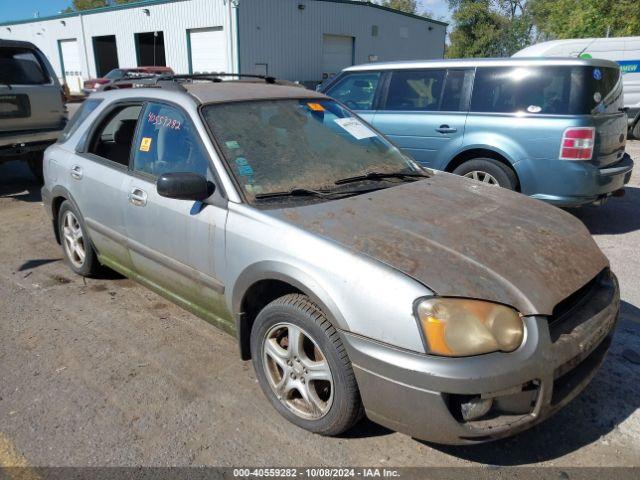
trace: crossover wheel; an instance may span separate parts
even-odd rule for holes
[[[259,314],[253,326],[251,336],[251,346],[253,363],[261,388],[274,406],[282,415],[293,423],[312,432],[328,435],[337,435],[350,428],[361,418],[363,411],[353,371],[345,350],[337,332],[319,308],[304,295],[292,294],[280,298],[267,305]]]
[[[58,216],[58,222],[59,234],[66,261],[75,273],[85,276],[89,276],[93,274],[97,271],[98,267],[97,257],[80,219],[81,217],[69,201],[64,201],[60,208]]]
[[[514,171],[509,167],[505,165],[501,162],[490,158],[476,158],[463,163],[454,170],[453,173],[490,185],[503,187],[511,190],[515,190],[517,183],[517,178]]]

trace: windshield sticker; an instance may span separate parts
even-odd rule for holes
[[[316,111],[321,112],[325,111],[324,107],[320,104],[318,103],[311,102],[307,103],[307,105],[312,111]]]
[[[179,120],[171,118],[167,116],[163,115],[158,115],[154,113],[150,112],[148,115],[148,123],[149,123],[165,128],[176,130],[180,130],[181,126],[181,122]]]
[[[227,148],[228,149],[232,150],[239,149],[240,147],[239,143],[237,141],[233,140],[231,141],[226,141],[225,144]]]
[[[531,105],[527,107],[527,111],[531,113],[537,113],[541,112],[542,108],[540,106],[536,105]]]
[[[249,182],[252,183],[252,179],[254,172],[251,166],[249,165],[247,160],[243,157],[238,157],[234,160],[238,169],[239,175],[249,177]]]
[[[595,68],[593,71],[593,78],[598,81],[602,79],[602,73],[600,69],[599,68]]]
[[[334,120],[337,124],[358,140],[361,140],[367,138],[375,137],[378,135],[370,129],[355,118],[339,118]]]
[[[595,102],[598,103],[602,100],[602,96],[600,92],[595,92],[593,96]]]
[[[139,150],[143,152],[149,152],[151,147],[152,142],[152,138],[150,137],[143,137],[140,145]]]

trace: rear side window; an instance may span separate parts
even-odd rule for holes
[[[438,111],[443,90],[446,70],[404,70],[393,72],[389,86],[384,109],[389,110],[418,111]]]
[[[615,68],[545,66],[546,67],[508,67],[478,68],[475,78],[471,106],[472,112],[546,114],[593,114],[602,111],[611,111],[613,103],[617,111],[617,102],[622,102],[620,75],[619,69]]]
[[[372,110],[376,90],[380,79],[380,73],[365,72],[367,73],[350,74],[339,80],[325,93],[354,110]]]
[[[105,119],[97,130],[91,142],[89,152],[123,166],[128,166],[132,143],[141,109],[142,105],[128,105],[117,108],[111,112],[109,116]]]
[[[89,99],[85,101],[67,124],[65,128],[61,133],[58,140],[61,143],[67,141],[77,130],[84,121],[97,107],[102,101],[101,99]]]
[[[2,47],[0,50],[0,84],[23,85],[37,85],[50,83],[50,79],[44,67],[33,49],[8,47]]]

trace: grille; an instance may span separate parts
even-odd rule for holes
[[[608,268],[606,268],[590,281],[578,290],[556,305],[551,315],[548,319],[551,337],[552,341],[556,341],[561,334],[569,332],[584,321],[589,319],[595,313],[607,307],[611,300],[611,296],[607,294],[602,294],[608,291],[613,292],[613,281]]]

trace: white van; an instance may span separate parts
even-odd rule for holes
[[[634,135],[640,138],[640,36],[634,37],[598,38],[556,40],[539,43],[521,50],[512,56],[517,57],[577,57],[613,60],[620,64],[623,73],[624,95],[624,105],[629,108],[628,114],[630,127],[636,125]]]

